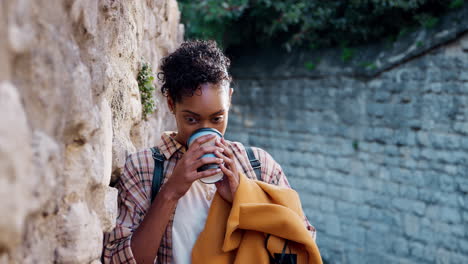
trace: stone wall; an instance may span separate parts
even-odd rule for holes
[[[156,143],[159,132],[175,125],[167,111],[163,98],[157,97],[158,110],[146,121],[142,121],[140,97],[136,78],[142,59],[150,63],[156,69],[161,58],[176,47],[182,40],[183,28],[179,23],[179,11],[175,0],[104,1],[46,0],[34,1],[28,0],[8,1],[3,0],[0,4],[0,109],[2,116],[0,120],[0,212],[0,263],[99,263],[102,246],[102,233],[113,228],[117,211],[116,190],[109,186],[111,175],[118,175],[128,152]]]
[[[308,52],[283,53],[273,50],[233,55],[233,70],[235,91],[227,138],[264,148],[281,164],[293,188],[299,192],[306,215],[317,229],[317,241],[326,263],[467,263],[468,254],[468,40],[466,14],[466,10],[444,19],[438,27],[416,32],[392,44],[388,43],[357,47],[352,61],[343,62],[337,49]],[[315,67],[305,66],[308,62],[314,63]]]

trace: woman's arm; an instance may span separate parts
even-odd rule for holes
[[[170,218],[176,206],[177,200],[186,193],[194,181],[200,178],[211,176],[219,172],[215,169],[197,172],[197,168],[206,164],[221,163],[221,159],[212,157],[198,158],[205,154],[224,150],[215,146],[200,146],[213,138],[208,135],[199,138],[192,144],[190,148],[177,163],[171,175],[163,185],[148,209],[149,194],[145,193],[145,189],[139,171],[143,170],[147,172],[147,168],[142,169],[137,155],[133,154],[128,157],[121,178],[117,187],[119,191],[119,214],[115,229],[105,236],[103,259],[105,263],[154,263],[163,236]]]
[[[156,196],[144,219],[134,233],[131,239],[131,249],[137,263],[152,263],[156,257],[163,236],[172,213],[176,206],[177,200],[178,200],[174,193],[167,189],[164,185]]]
[[[104,264],[111,263],[136,263],[131,247],[131,239],[134,231],[143,219],[148,205],[145,205],[146,197],[145,189],[142,184],[140,170],[147,167],[149,164],[140,164],[138,156],[145,155],[144,151],[127,156],[124,168],[116,187],[118,191],[118,215],[116,221],[116,225],[113,230],[104,235],[104,244],[102,260]]]

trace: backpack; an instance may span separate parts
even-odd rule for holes
[[[151,148],[153,158],[155,163],[153,174],[151,193],[151,201],[152,203],[161,186],[163,181],[163,173],[165,157],[156,146]],[[257,180],[261,181],[261,165],[259,161],[255,156],[251,147],[245,147],[251,165],[254,170],[255,174],[256,174]]]

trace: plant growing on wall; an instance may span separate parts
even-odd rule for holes
[[[147,120],[147,117],[154,112],[155,108],[155,103],[153,97],[153,92],[156,90],[153,84],[154,78],[151,66],[147,63],[143,62],[140,70],[138,74],[137,79],[138,84],[140,93],[142,108],[142,114],[144,119]]]

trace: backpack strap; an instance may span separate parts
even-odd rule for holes
[[[151,193],[151,201],[152,203],[154,199],[160,188],[162,184],[163,178],[163,173],[165,157],[161,153],[157,147],[152,147],[151,150],[153,154],[152,155],[153,158],[155,163],[153,174]]]
[[[262,181],[261,176],[261,164],[257,158],[255,156],[251,147],[245,147],[250,163],[257,177],[257,180]]]

